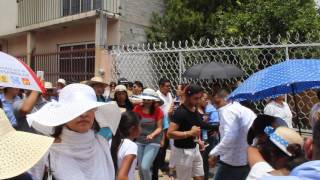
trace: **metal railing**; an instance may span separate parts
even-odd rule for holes
[[[49,53],[41,53],[32,55],[32,59],[31,66],[34,71],[44,71],[44,76],[46,81],[55,82],[60,78],[64,79],[68,82],[78,82],[90,79],[94,76],[95,56],[95,48],[91,49],[84,49],[68,51],[64,51]]]
[[[67,16],[78,14],[86,12],[93,10],[100,9],[111,13],[118,14],[119,12],[120,0],[17,0],[18,4],[18,27],[22,27],[52,20],[60,18]]]
[[[114,47],[112,53],[113,59],[113,80],[124,77],[131,81],[139,80],[143,82],[145,86],[157,89],[159,79],[163,77],[168,78],[174,87],[180,83],[185,82],[192,82],[200,85],[210,92],[213,89],[219,87],[226,87],[230,89],[234,89],[238,83],[243,81],[253,73],[272,65],[289,59],[304,58],[320,58],[320,34],[316,32],[300,38],[299,34],[291,35],[289,34],[284,37],[279,36],[276,38],[267,37],[247,38],[216,39],[212,41],[206,40],[187,42],[176,42],[168,43],[131,45]],[[183,78],[182,73],[187,69],[196,64],[203,63],[212,61],[233,64],[237,66],[244,71],[245,75],[243,77],[226,80],[196,80]],[[295,122],[294,126],[297,127],[297,123],[301,123],[301,126],[307,133],[306,129],[310,129],[308,118],[311,107],[318,101],[315,92],[311,90],[298,94],[299,122]],[[265,107],[266,101],[259,101],[248,105],[258,113],[261,113]],[[289,95],[287,99],[295,117],[298,113],[294,111],[294,102],[292,96]]]

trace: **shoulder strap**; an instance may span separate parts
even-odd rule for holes
[[[50,152],[48,155],[48,164],[49,162],[47,172],[48,176],[47,174],[47,180],[53,180],[53,177],[52,172],[53,172],[51,168],[51,163]]]

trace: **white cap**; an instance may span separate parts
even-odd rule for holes
[[[62,84],[65,85],[66,85],[66,81],[63,79],[58,79],[58,81],[57,82]]]
[[[115,92],[127,91],[127,90],[126,86],[122,85],[117,85],[115,88]]]

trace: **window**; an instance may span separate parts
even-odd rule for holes
[[[103,7],[102,4],[102,0],[93,0],[93,8],[95,9],[99,9]]]
[[[59,71],[60,77],[72,82],[77,82],[90,79],[93,75],[94,74],[95,56],[94,43],[82,43],[80,44],[75,44],[63,45],[59,46],[60,55],[59,56]]]
[[[62,15],[65,16],[72,15],[88,11],[101,8],[102,6],[102,0],[62,0]]]

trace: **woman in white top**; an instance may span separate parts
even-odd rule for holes
[[[116,133],[112,139],[111,148],[111,153],[114,164],[117,180],[135,180],[135,169],[137,164],[137,160],[136,160],[138,148],[137,144],[132,141],[139,136],[140,130],[140,126],[139,124],[140,120],[139,116],[135,113],[130,111],[127,111],[122,114],[119,126]]]
[[[293,116],[289,106],[285,101],[285,96],[278,96],[270,101],[266,106],[264,109],[264,114],[276,117],[278,117],[284,120],[287,124],[289,128],[293,128],[292,119]]]
[[[115,179],[115,175],[113,163],[108,142],[101,136],[96,133],[99,128],[99,124],[103,124],[111,128],[114,125],[101,122],[106,119],[111,122],[119,122],[121,114],[119,109],[115,104],[98,102],[94,90],[89,86],[82,84],[71,84],[61,90],[59,98],[59,102],[52,102],[47,104],[35,113],[28,115],[28,121],[37,124],[36,128],[47,127],[54,127],[54,131],[53,136],[55,140],[48,153],[36,166],[32,168],[31,172],[35,180],[49,179],[52,178],[59,180],[98,180]],[[105,110],[109,113],[104,114]]]

